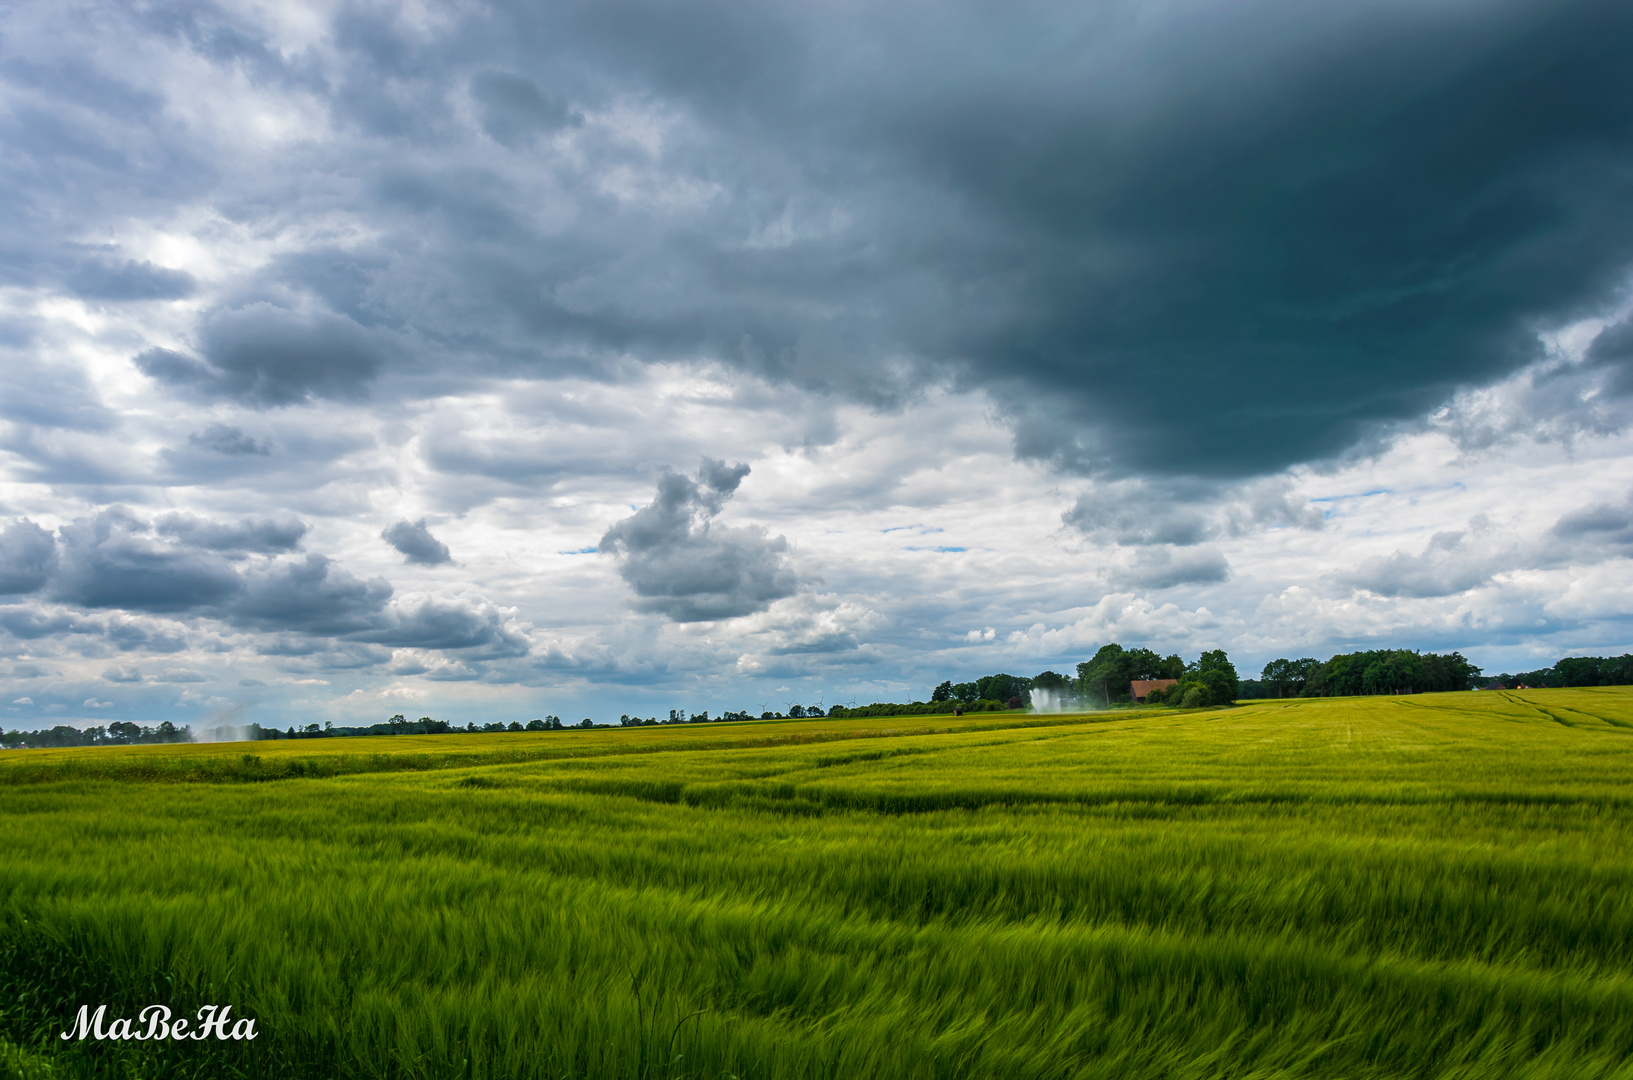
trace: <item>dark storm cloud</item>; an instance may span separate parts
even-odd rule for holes
[[[317,398],[359,400],[382,365],[388,348],[385,342],[350,319],[327,312],[305,314],[259,301],[241,308],[218,311],[207,317],[202,328],[202,358],[160,348],[147,349],[133,357],[137,367],[155,381],[207,398],[226,398],[259,408],[298,404]]]
[[[31,606],[14,605],[0,608],[0,629],[4,629],[11,636],[24,640],[34,640],[66,633],[81,631],[86,622],[83,618],[63,612],[45,612]]]
[[[1633,66],[1624,62],[1633,9],[1618,0],[1513,0],[1460,4],[1143,3],[891,6],[861,12],[793,2],[683,7],[632,0],[590,5],[494,5],[453,16],[436,35],[420,35],[387,10],[344,9],[331,26],[337,66],[325,73],[317,54],[274,47],[236,15],[201,5],[133,16],[125,33],[159,33],[219,67],[249,70],[267,91],[309,94],[328,108],[336,137],[261,168],[254,191],[230,189],[199,147],[156,120],[164,101],[76,58],[75,77],[41,64],[5,74],[42,111],[8,143],[7,190],[24,193],[12,214],[33,267],[72,209],[117,220],[203,191],[241,220],[352,220],[356,237],[338,249],[330,233],[272,259],[203,317],[190,351],[142,350],[137,366],[176,391],[264,408],[326,398],[357,400],[392,371],[438,368],[444,381],[490,374],[616,373],[633,360],[719,360],[774,379],[888,405],[936,380],[989,391],[1014,427],[1018,452],[1085,472],[1242,477],[1332,456],[1435,409],[1457,390],[1508,376],[1540,355],[1536,331],[1610,310],[1633,267]],[[109,254],[80,286],[107,295],[179,295],[189,284],[165,269]]]
[[[490,657],[509,657],[525,655],[530,646],[524,637],[506,628],[502,616],[494,609],[442,602],[425,602],[415,607],[397,611],[394,621],[379,627],[368,636],[368,640],[385,646],[443,650],[479,650],[482,655]]]
[[[451,561],[450,549],[430,533],[424,518],[416,522],[401,520],[390,526],[380,534],[383,539],[404,556],[407,563],[431,566],[441,565]]]
[[[945,387],[989,393],[1022,454],[1089,475],[1066,524],[1111,551],[1104,578],[1149,590],[1227,581],[1233,570],[1211,545],[1259,528],[1319,526],[1320,514],[1288,490],[1246,490],[1253,477],[1370,448],[1432,415],[1466,449],[1536,434],[1615,431],[1633,414],[1629,323],[1606,330],[1587,352],[1539,365],[1538,333],[1621,310],[1633,263],[1633,66],[1625,61],[1633,8],[1607,0],[1303,3],[1294,0],[892,5],[855,8],[777,0],[686,6],[647,0],[439,7],[430,30],[388,6],[349,5],[293,24],[192,0],[136,5],[36,5],[0,40],[0,282],[20,298],[0,318],[0,444],[22,480],[121,486],[85,498],[184,507],[194,491],[236,489],[199,505],[245,506],[246,495],[352,520],[407,459],[433,500],[527,485],[539,514],[569,513],[593,475],[745,445],[732,423],[710,432],[681,398],[650,400],[648,364],[697,364],[779,399],[893,408]],[[172,528],[131,518],[65,526],[41,564],[36,547],[0,547],[19,632],[73,635],[110,656],[146,633],[159,651],[181,631],[153,610],[197,619],[196,641],[267,642],[310,665],[371,667],[399,649],[528,650],[506,615],[476,601],[420,603],[322,556],[293,555],[301,536],[224,521]],[[739,616],[801,592],[780,538],[721,524],[735,479],[706,472],[666,488],[602,540],[640,607],[683,621]],[[1473,533],[1377,559],[1352,574],[1355,585],[1406,597],[1482,581],[1514,560]],[[606,449],[605,424],[577,424],[537,403],[573,395],[560,385],[523,390],[513,423],[483,423],[482,395],[564,375],[672,412]],[[1587,560],[1627,550],[1614,505],[1569,514],[1526,560]],[[664,648],[583,643],[564,630],[539,664],[667,677]],[[814,616],[809,632],[767,645],[770,652],[868,651],[841,620]],[[103,377],[106,355],[131,356],[146,381]],[[925,429],[924,454],[945,459],[961,433]],[[473,673],[417,657],[439,679]]]
[[[0,532],[0,594],[30,594],[42,589],[56,564],[55,540],[50,534],[32,522],[24,520],[12,523]]]
[[[297,520],[246,519],[233,523],[218,522],[186,514],[175,513],[163,516],[155,522],[156,531],[183,544],[213,552],[270,554],[294,550],[309,528],[306,524]]]
[[[1619,398],[1633,395],[1633,318],[1608,327],[1595,338],[1587,353],[1587,359],[1593,367],[1601,369],[1606,376],[1604,389],[1611,396]]]
[[[737,5],[695,10],[637,3],[511,10],[460,28],[491,60],[553,75],[548,87],[485,68],[468,76],[486,126],[511,139],[525,115],[556,124],[575,99],[588,111],[623,94],[644,94],[692,121],[652,165],[668,179],[717,183],[723,195],[679,220],[637,206],[619,217],[582,187],[565,189],[588,216],[548,244],[523,215],[524,193],[493,173],[399,175],[382,186],[381,218],[447,256],[444,266],[492,306],[515,341],[683,357],[703,352],[770,376],[884,400],[937,371],[993,392],[1016,427],[1018,450],[1076,469],[1243,476],[1338,453],[1380,426],[1425,415],[1459,387],[1498,379],[1540,356],[1535,329],[1603,311],[1623,284],[1633,251],[1629,198],[1633,75],[1620,47],[1633,25],[1626,4],[1589,2],[1314,6],[1272,2],[1170,8],[1152,18],[1143,6],[887,9],[856,20],[813,5]],[[357,61],[419,85],[457,82],[457,64],[358,14],[349,25]],[[772,219],[790,221],[785,243],[752,242]],[[823,207],[852,222],[823,234]]]
[[[1562,516],[1553,528],[1552,533],[1575,550],[1585,549],[1611,554],[1633,554],[1633,495],[1619,504],[1600,503],[1583,507]]]
[[[279,562],[245,573],[242,592],[226,609],[231,621],[264,630],[291,630],[320,635],[342,635],[370,631],[377,626],[394,589],[381,577],[363,581],[320,554],[308,554],[302,562]]]
[[[299,559],[265,558],[295,551],[308,527],[295,520],[247,519],[229,524],[184,514],[167,514],[150,523],[123,507],[111,507],[63,526],[56,537],[28,521],[15,522],[0,532],[0,593],[40,596],[69,610],[22,605],[0,609],[0,628],[23,640],[66,634],[87,634],[105,638],[116,647],[174,651],[185,644],[122,613],[109,616],[80,614],[75,608],[209,617],[246,630],[342,640],[360,648],[381,646],[463,651],[484,658],[525,656],[531,645],[491,604],[426,599],[407,605],[392,604],[394,589],[384,578],[361,579],[325,556],[311,552]],[[307,653],[340,647],[310,642],[295,650]],[[366,650],[371,665],[390,655]]]
[[[151,525],[118,506],[60,528],[59,565],[49,588],[55,599],[79,608],[109,608],[158,612],[183,612],[223,602],[241,590],[240,578],[229,562],[218,555],[163,542],[153,537]]]
[[[730,618],[765,610],[773,601],[795,594],[800,582],[787,561],[784,537],[769,538],[762,528],[721,526],[713,521],[750,470],[746,464],[730,465],[704,457],[696,479],[666,469],[660,474],[654,501],[606,531],[597,550],[617,557],[619,573],[636,593],[638,610],[660,613],[679,623]]]

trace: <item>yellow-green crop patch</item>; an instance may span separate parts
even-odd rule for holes
[[[0,1076],[531,1077],[1050,1077],[1633,1077],[1633,690],[1595,689],[1274,702],[1190,714],[1150,710],[1073,717],[976,716],[761,723],[601,731],[11,752],[0,757]],[[131,1017],[145,1005],[225,1004],[258,1024],[254,1041],[61,1041],[80,1004]]]

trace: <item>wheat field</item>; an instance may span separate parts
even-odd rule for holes
[[[984,716],[746,723],[608,730],[7,752],[0,761],[0,1077],[553,1078],[1376,1078],[1396,1077],[1633,1078],[1633,689],[1594,689],[1260,702],[1187,714],[1152,708],[1068,717]],[[187,1011],[212,1002],[257,1019],[255,1041],[155,1043],[60,1040],[81,1004],[128,1016],[150,1003]]]

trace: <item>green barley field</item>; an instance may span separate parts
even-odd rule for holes
[[[1269,702],[1210,712],[766,722],[591,731],[6,752],[0,762],[0,1077],[265,1078],[1014,1078],[1633,1078],[1633,689],[1602,688]],[[254,1042],[118,1043],[58,1039],[83,1003],[126,1017],[153,1003],[189,1011],[209,1002],[257,1019]]]

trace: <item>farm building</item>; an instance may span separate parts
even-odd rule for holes
[[[1165,690],[1169,687],[1177,684],[1178,680],[1174,679],[1156,679],[1154,680],[1132,680],[1131,685],[1131,693],[1134,701],[1144,703],[1151,692],[1158,690]]]

